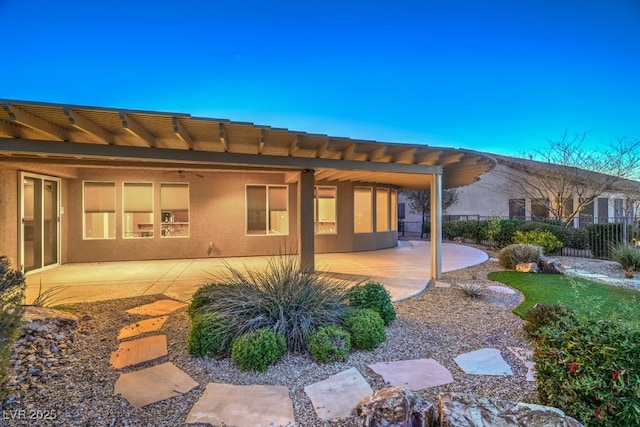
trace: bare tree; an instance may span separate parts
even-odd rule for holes
[[[411,212],[421,215],[422,218],[421,237],[422,238],[425,232],[425,224],[428,220],[431,209],[431,195],[429,190],[401,190],[400,193],[404,195],[408,201]],[[442,208],[444,212],[446,209],[457,202],[459,194],[457,189],[453,188],[454,189],[445,189],[442,193]]]
[[[505,185],[514,197],[531,199],[542,209],[546,208],[549,216],[569,225],[580,212],[602,194],[608,192],[621,192],[620,183],[638,176],[640,172],[640,142],[622,138],[601,150],[585,149],[586,133],[577,133],[570,135],[565,131],[557,141],[549,141],[544,149],[536,150],[529,156],[529,160],[498,156],[498,161],[508,167],[501,169]]]

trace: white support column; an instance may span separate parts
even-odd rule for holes
[[[298,182],[298,250],[300,266],[302,270],[311,272],[315,270],[314,243],[314,210],[313,206],[314,202],[314,170],[306,169],[300,173],[300,178]]]
[[[431,201],[431,278],[435,280],[440,279],[442,272],[442,174],[431,174],[431,181],[430,191]]]

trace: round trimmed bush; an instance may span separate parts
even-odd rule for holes
[[[352,308],[347,314],[344,319],[344,324],[351,336],[351,341],[354,348],[358,349],[371,350],[375,348],[386,339],[386,334],[382,317],[375,310],[364,308]]]
[[[350,335],[346,330],[334,325],[323,326],[312,332],[308,338],[307,347],[311,354],[318,363],[327,363],[333,361],[345,361],[350,350],[351,346],[351,339]]]
[[[195,314],[192,319],[191,326],[187,342],[187,349],[189,354],[200,356],[210,356],[223,354],[228,352],[230,344],[229,338],[227,334],[227,323],[221,319],[214,313]]]
[[[519,264],[524,263],[539,262],[541,254],[541,250],[538,246],[527,244],[514,244],[506,247],[501,250],[498,257],[500,265],[505,268],[514,269]]]
[[[351,307],[358,308],[367,308],[375,310],[383,319],[385,326],[390,324],[396,319],[396,313],[391,301],[390,295],[383,285],[379,283],[370,281],[364,285],[358,285],[349,290],[347,297]]]
[[[232,361],[238,366],[241,371],[255,370],[256,371],[265,371],[268,366],[278,361],[284,355],[286,347],[286,342],[284,334],[276,332],[269,328],[260,328],[254,331],[238,337],[232,344],[231,357]]]

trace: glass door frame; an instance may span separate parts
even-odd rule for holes
[[[20,267],[21,271],[25,272],[25,191],[25,179],[31,178],[40,185],[40,200],[39,204],[34,204],[34,209],[39,208],[39,212],[34,212],[34,222],[37,218],[40,223],[34,229],[39,231],[39,236],[34,236],[34,242],[40,238],[40,244],[39,265],[35,265],[33,269],[29,270],[26,274],[37,272],[57,267],[60,265],[61,253],[61,179],[56,177],[21,171],[19,175],[19,216],[18,239],[19,245]],[[55,199],[52,205],[55,210],[54,220],[55,226],[55,236],[56,240],[55,245],[55,261],[46,265],[45,252],[45,229],[44,225],[45,219],[45,181],[55,182],[56,190]]]

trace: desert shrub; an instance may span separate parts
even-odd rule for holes
[[[227,265],[228,277],[216,277],[217,283],[205,286],[198,298],[207,302],[197,309],[200,312],[213,312],[227,323],[225,332],[231,340],[260,328],[270,328],[285,336],[288,350],[295,352],[305,351],[307,339],[311,332],[321,326],[340,323],[347,310],[346,295],[349,284],[333,280],[325,273],[317,270],[308,272],[301,269],[296,257],[283,255],[269,259],[267,268],[255,271],[241,271]]]
[[[235,339],[232,345],[231,358],[234,363],[243,371],[253,370],[258,371],[264,371],[272,364],[276,362],[284,355],[286,348],[286,341],[284,335],[268,328],[260,328],[256,330],[243,335]]]
[[[611,258],[622,266],[625,270],[636,271],[640,271],[640,248],[633,243],[620,243],[611,247]]]
[[[567,307],[561,304],[549,304],[537,303],[532,309],[527,312],[525,320],[527,321],[523,329],[532,336],[535,336],[538,330],[543,327],[547,327],[557,325],[562,329],[568,324],[572,324],[575,319],[574,313]]]
[[[616,320],[609,321],[585,316],[561,329],[556,325],[540,328],[534,343],[534,360],[536,364],[536,378],[540,400],[544,404],[560,408],[586,425],[611,426],[640,426],[640,328],[637,323],[627,323]]]
[[[562,248],[563,244],[555,235],[548,231],[544,230],[536,230],[528,232],[516,231],[513,238],[514,243],[529,244],[541,247],[544,254],[551,254],[556,252]]]
[[[351,336],[351,342],[354,348],[359,349],[371,350],[375,348],[386,339],[386,334],[382,317],[374,310],[364,308],[355,308],[349,310],[344,319],[344,323],[345,327],[349,332]]]
[[[347,294],[348,301],[350,306],[356,308],[369,308],[374,310],[380,314],[386,326],[392,323],[396,317],[396,313],[392,303],[390,295],[382,284],[370,281],[364,285],[357,285],[350,289]]]
[[[512,244],[502,249],[499,253],[498,259],[501,266],[505,268],[512,269],[518,264],[523,263],[529,263],[533,262],[537,263],[539,261],[541,254],[541,250],[538,246],[527,244]]]
[[[307,346],[311,354],[318,363],[327,363],[333,361],[345,361],[350,350],[351,346],[351,338],[349,332],[335,325],[323,326],[312,332],[309,336]]]
[[[481,285],[469,283],[462,284],[456,284],[455,289],[462,295],[471,298],[480,298],[484,295],[483,288]]]
[[[624,241],[623,236],[623,224],[619,223],[599,223],[597,224],[589,224],[586,228],[588,235],[588,239],[589,247],[595,258],[611,258],[611,248],[616,245]]]
[[[24,276],[20,271],[11,270],[9,259],[5,256],[0,256],[0,401],[4,398],[7,392],[5,387],[9,374],[8,366],[14,340],[20,332],[22,322],[23,306],[25,290],[26,286]]]
[[[228,352],[231,346],[231,342],[230,337],[226,334],[227,328],[226,323],[215,314],[216,313],[209,313],[196,314],[192,318],[191,326],[187,342],[187,349],[190,354],[200,356],[209,356],[220,355]]]

